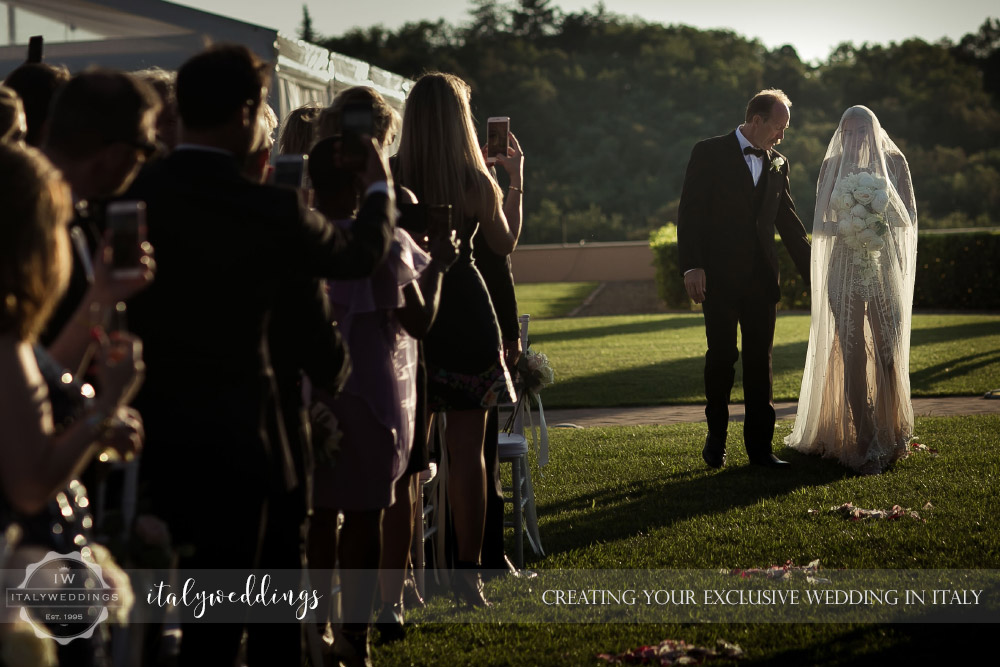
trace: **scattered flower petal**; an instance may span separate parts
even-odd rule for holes
[[[820,559],[815,559],[806,565],[798,566],[794,564],[792,560],[786,561],[784,565],[777,565],[764,568],[758,568],[723,570],[720,572],[734,575],[738,575],[742,578],[748,578],[756,576],[776,580],[788,580],[795,576],[800,576],[805,575],[807,578],[816,574],[820,568]]]
[[[926,445],[914,442],[910,444],[911,452],[924,452],[928,453],[932,456],[937,456],[939,452],[937,449],[931,448]]]
[[[871,518],[878,519],[887,519],[894,520],[906,517],[924,521],[917,512],[908,508],[904,508],[899,505],[893,505],[889,510],[875,509],[867,509],[854,506],[850,501],[839,506],[831,507],[827,512],[833,514],[838,514],[853,521],[857,521]]]
[[[743,657],[743,651],[740,646],[722,639],[718,639],[715,648],[710,648],[692,645],[682,640],[665,639],[656,646],[642,646],[615,655],[607,653],[597,654],[597,658],[612,664],[644,664],[664,666],[701,664],[712,659],[739,659]]]

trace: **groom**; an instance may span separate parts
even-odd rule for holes
[[[688,295],[696,303],[703,304],[708,349],[705,363],[706,415],[709,430],[702,456],[710,467],[719,468],[725,464],[729,401],[739,354],[737,347],[737,325],[742,333],[745,407],[744,441],[751,464],[772,467],[788,466],[771,452],[775,420],[772,396],[772,351],[777,303],[780,297],[774,230],[778,231],[801,274],[809,281],[810,247],[789,192],[787,160],[773,149],[782,139],[789,122],[791,101],[781,90],[769,89],[757,93],[746,107],[745,122],[729,134],[704,140],[694,146],[686,173],[678,213],[678,243],[680,266]]]

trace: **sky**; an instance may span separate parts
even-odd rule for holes
[[[944,37],[957,42],[963,35],[977,31],[987,17],[1000,17],[1000,6],[993,0],[872,0],[839,2],[808,0],[788,0],[781,3],[761,0],[606,0],[605,5],[610,12],[666,24],[684,24],[703,29],[718,28],[729,29],[751,38],[757,38],[770,49],[791,43],[803,61],[825,60],[836,46],[842,42],[886,44],[916,37],[932,43]],[[297,35],[302,16],[302,4],[309,6],[315,31],[321,35],[338,35],[353,27],[381,24],[393,29],[408,21],[445,19],[452,24],[464,23],[468,17],[469,0],[284,0],[170,0],[175,2],[280,30],[286,34]],[[597,0],[553,0],[551,4],[568,12],[594,8]]]

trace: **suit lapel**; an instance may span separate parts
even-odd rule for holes
[[[744,157],[739,141],[734,130],[729,136],[730,138],[731,150],[727,151],[733,156],[730,162],[736,181],[739,185],[739,191],[752,199],[754,186],[752,175]]]
[[[782,182],[781,174],[773,171],[771,167],[771,162],[776,156],[770,149],[763,160],[761,176],[763,183],[764,192],[756,222],[759,231],[764,237],[773,235],[773,221],[777,208],[777,200],[778,190]]]

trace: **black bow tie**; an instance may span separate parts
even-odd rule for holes
[[[766,151],[756,148],[752,146],[746,146],[743,151],[745,155],[751,154],[756,156],[762,159],[766,157]]]

